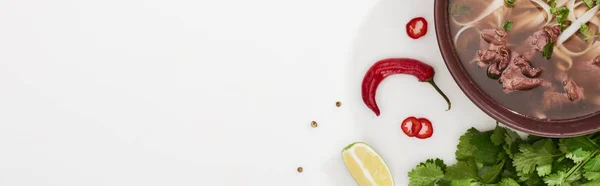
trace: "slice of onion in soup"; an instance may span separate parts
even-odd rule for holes
[[[598,11],[600,5],[596,5],[591,9],[589,10],[584,14],[576,20],[572,22],[572,24],[560,34],[557,40],[557,46],[561,45],[568,39],[580,30],[581,24],[584,24],[590,21],[595,15]]]

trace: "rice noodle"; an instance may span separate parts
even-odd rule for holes
[[[563,45],[558,46],[558,49],[566,53],[567,55],[575,57],[576,56],[580,56],[585,54],[589,51],[595,47],[600,45],[600,43],[589,42],[587,48],[580,52],[573,52],[571,51]]]
[[[472,25],[473,24],[483,19],[489,15],[493,13],[498,9],[504,6],[504,0],[493,0],[490,4],[483,12],[483,13],[476,17],[474,20],[464,23],[459,22],[455,20],[453,16],[452,19],[452,21],[456,24],[460,26]]]
[[[565,71],[565,72],[569,70],[572,67],[573,61],[571,57],[564,54],[561,50],[557,50],[552,54],[557,57],[561,59],[562,60],[557,60],[557,64],[556,65],[558,70]]]
[[[550,11],[551,7],[547,4],[544,2],[540,0],[531,0],[531,2],[533,2],[539,5],[546,13],[546,24],[549,24],[552,19],[552,15]]]
[[[561,7],[565,5],[566,3],[570,1],[571,0],[559,0],[557,3],[557,7]]]
[[[579,18],[577,20],[573,21],[571,25],[560,34],[557,41],[557,46],[562,45],[563,43],[577,32],[581,26],[581,24],[584,24],[590,21],[598,11],[600,5],[596,5]]]
[[[572,12],[574,11],[575,5],[575,0],[570,0],[567,4],[566,6],[569,11]],[[577,19],[574,14],[569,13],[567,17],[568,20],[572,22],[573,22]]]

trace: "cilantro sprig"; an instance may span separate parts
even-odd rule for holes
[[[600,147],[598,143],[600,133],[592,135],[571,138],[557,139],[532,136],[523,138],[511,129],[498,126],[492,131],[480,131],[474,128],[469,129],[465,134],[460,137],[455,155],[458,163],[447,166],[441,159],[431,159],[420,164],[408,174],[410,179],[410,186],[522,186],[535,186],[539,185],[560,186],[596,186],[600,185]]]

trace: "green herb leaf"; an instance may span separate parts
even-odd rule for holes
[[[491,140],[494,145],[498,146],[504,144],[505,142],[504,138],[505,138],[506,129],[502,127],[498,126],[497,125],[494,131],[491,136]]]
[[[564,7],[559,7],[561,8],[556,8],[556,19],[557,23],[561,24],[565,21],[566,21],[570,12],[570,10],[568,8]]]
[[[584,36],[584,40],[586,41],[598,37],[598,35],[594,35],[591,30],[589,30],[587,25],[584,23],[582,23],[579,32],[580,30],[580,33]]]
[[[503,27],[506,32],[510,31],[512,28],[513,23],[510,21],[505,21],[504,25]]]
[[[498,186],[520,186],[520,184],[516,181],[513,179],[509,178],[506,178],[502,179],[500,183],[499,182]]]
[[[558,24],[560,24],[562,30],[566,29],[570,24],[571,23],[567,21],[568,16],[570,12],[570,11],[568,8],[564,7],[559,7],[561,8],[556,8],[555,12],[556,16],[556,20]]]
[[[451,186],[481,186],[481,183],[480,183],[473,179],[466,179],[462,180],[454,180],[451,182]]]
[[[590,8],[594,7],[594,1],[592,0],[583,0],[584,3]]]
[[[514,7],[516,3],[517,0],[504,0],[504,1],[506,5],[506,6],[510,7]]]
[[[485,171],[481,177],[483,182],[488,184],[495,183],[498,179],[503,170],[505,163],[505,161],[501,161],[500,163],[490,167],[490,168]]]
[[[444,177],[444,174],[441,168],[439,167],[434,163],[424,163],[423,165],[419,165],[414,169],[408,173],[409,178],[410,182],[409,185],[412,186],[429,186],[434,184],[436,180]]]
[[[439,167],[440,167],[443,172],[446,172],[447,167],[443,160],[442,160],[438,158],[434,159],[429,159],[424,162],[423,162],[419,164],[424,166],[429,163],[432,163]]]
[[[543,49],[543,55],[546,59],[550,59],[552,56],[554,48],[554,42],[549,42],[551,43],[546,44]]]
[[[473,157],[474,152],[476,148],[472,143],[471,145],[471,140],[473,136],[480,133],[477,129],[473,128],[470,128],[464,135],[459,138],[459,143],[457,146],[457,150],[455,154],[457,160],[467,160]]]
[[[515,154],[513,164],[518,172],[525,174],[533,173],[536,167],[540,166],[544,167],[550,166],[550,170],[553,161],[553,157],[556,150],[553,143],[551,139],[546,139],[535,142],[533,145],[525,144],[520,145],[520,153]],[[540,176],[544,176],[541,173]]]
[[[581,148],[582,150],[586,151],[591,152],[600,148],[597,144],[587,137],[585,136],[581,136],[579,137],[578,137],[562,139],[559,141],[559,148],[563,153],[573,152]]]
[[[448,168],[445,177],[449,179],[455,180],[470,179],[478,179],[477,168],[473,161],[460,161],[456,164],[449,167]]]
[[[580,185],[581,186],[598,186],[600,185],[600,181],[596,180],[593,181],[589,182],[588,182],[584,184]]]
[[[567,182],[567,178],[566,173],[561,171],[561,172],[556,173],[548,176],[543,179],[546,184],[550,186],[556,186],[571,185]]]
[[[582,150],[582,148],[580,148],[572,152],[569,152],[564,156],[572,160],[576,163],[579,163],[585,160],[586,158],[590,153],[586,151]]]
[[[588,26],[584,23],[582,23],[579,32],[580,30],[580,33],[585,35],[586,33],[587,35],[588,30]]]
[[[486,165],[491,165],[497,163],[497,158],[498,154],[500,151],[500,147],[495,146],[492,142],[491,139],[491,132],[484,132],[486,133],[482,133],[474,134],[471,139],[470,142],[472,144],[476,147],[476,149],[473,154],[476,161],[482,163]]]
[[[589,180],[600,180],[600,155],[598,155],[591,159],[584,165],[583,170],[584,174],[582,175]]]
[[[451,186],[451,180],[445,179],[446,178],[443,178],[436,180],[434,184],[434,186]]]
[[[505,129],[506,131],[504,141],[505,139],[505,144],[503,147],[504,151],[505,149],[506,154],[508,154],[511,159],[513,158],[514,154],[518,152],[518,147],[523,141],[518,134],[514,131],[510,129]]]
[[[549,4],[551,8],[550,11],[552,14],[555,14],[557,10],[556,7],[557,5],[556,0],[548,0],[548,4]]]

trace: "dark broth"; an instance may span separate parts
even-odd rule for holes
[[[481,37],[478,30],[494,28],[501,29],[505,21],[513,21],[513,29],[508,32],[508,45],[511,50],[521,44],[535,32],[540,30],[546,25],[544,20],[542,24],[536,25],[529,20],[524,18],[528,14],[538,15],[537,11],[543,14],[543,10],[539,9],[529,1],[516,1],[519,3],[513,8],[504,8],[505,12],[500,21],[493,13],[474,25],[476,29],[469,29],[462,33],[455,44],[456,52],[475,83],[485,92],[504,106],[520,114],[534,118],[547,119],[566,119],[579,117],[591,114],[599,111],[598,98],[600,85],[597,81],[600,75],[587,70],[578,70],[577,66],[596,57],[600,53],[583,55],[573,58],[572,67],[566,72],[584,91],[585,98],[579,102],[566,104],[550,108],[543,108],[543,95],[547,88],[543,87],[537,87],[530,90],[505,93],[499,80],[491,79],[487,77],[485,68],[480,68],[476,62],[472,62],[480,48]],[[450,0],[450,17],[460,22],[465,22],[475,19],[493,0]],[[541,52],[537,52],[535,57],[531,62],[532,66],[544,69],[540,78],[551,82],[553,86],[561,87],[563,83],[554,79],[560,63],[565,63],[559,57],[553,56],[548,60],[543,57]],[[563,44],[576,52],[582,51],[586,46],[575,40],[581,35],[576,35]],[[451,34],[455,36],[462,26],[455,24],[450,20]],[[563,89],[557,91],[565,93]],[[590,50],[594,52],[599,50]]]

